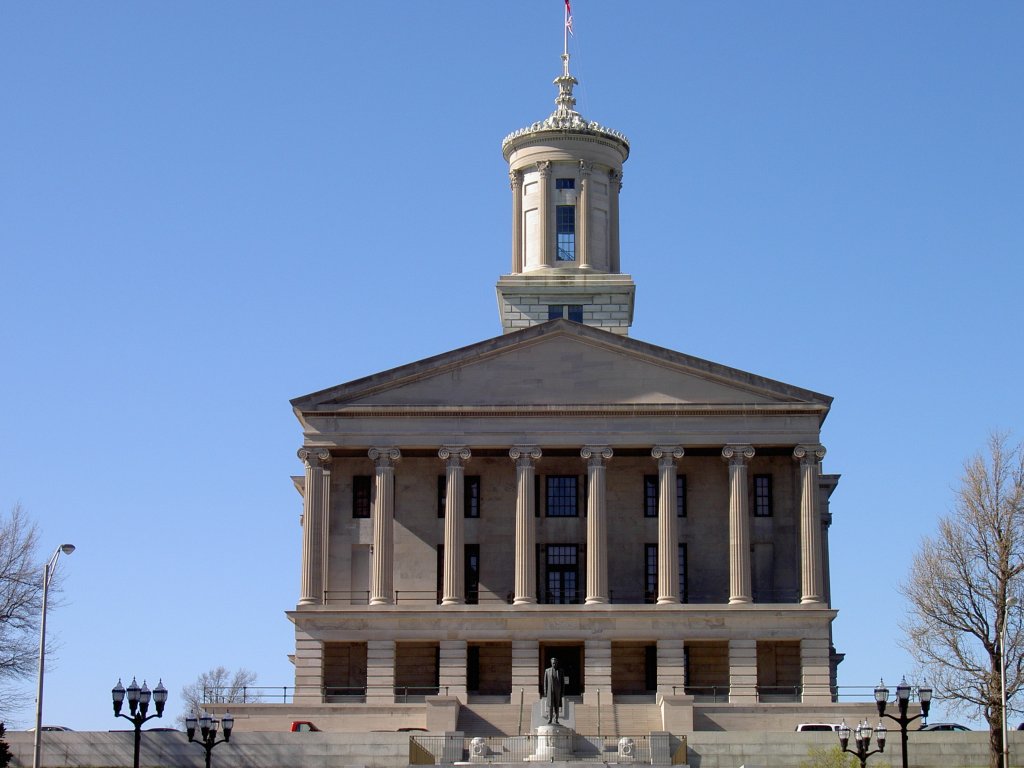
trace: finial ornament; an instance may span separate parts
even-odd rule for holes
[[[615,140],[622,144],[628,156],[629,142],[625,135],[620,132],[606,127],[594,121],[588,121],[575,110],[576,100],[573,94],[573,89],[579,81],[571,75],[569,67],[569,56],[567,52],[562,54],[563,71],[553,82],[558,88],[558,95],[555,100],[556,110],[543,121],[539,121],[506,136],[502,143],[503,151],[507,157],[509,144],[518,138],[539,132],[555,130],[567,130],[595,134]]]

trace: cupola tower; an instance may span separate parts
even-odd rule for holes
[[[629,155],[629,142],[623,134],[583,118],[576,110],[573,89],[579,82],[570,74],[568,53],[562,53],[562,74],[553,81],[558,89],[555,111],[547,118],[508,135],[501,146],[508,165],[512,194],[512,256],[510,273],[499,278],[496,289],[504,333],[562,317],[626,336],[633,317],[635,286],[630,275],[621,273],[619,251],[619,200],[623,163]]]

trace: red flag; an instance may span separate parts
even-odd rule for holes
[[[573,34],[573,22],[571,13],[571,9],[570,0],[565,0],[566,14],[566,19],[565,23],[567,30],[569,34]]]

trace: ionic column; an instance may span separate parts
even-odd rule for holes
[[[538,446],[516,446],[510,449],[509,455],[515,461],[517,493],[516,497],[515,544],[514,605],[535,604],[537,600],[536,595],[535,509],[534,494],[535,462],[541,458],[542,452]]]
[[[751,445],[734,444],[723,447],[722,457],[728,462],[729,472],[729,536],[730,588],[729,604],[744,604],[752,602],[749,531],[747,464],[756,453]]]
[[[591,167],[584,160],[579,161],[580,191],[578,209],[579,230],[578,245],[578,263],[581,268],[591,268],[589,241],[590,197],[590,183]]]
[[[620,271],[619,228],[619,197],[622,184],[622,171],[611,170],[609,174],[609,259],[609,271],[617,275]]]
[[[679,550],[676,493],[676,461],[684,456],[684,450],[680,445],[672,446],[655,446],[652,450],[652,457],[658,460],[658,592],[657,605],[677,604],[680,602],[678,548]]]
[[[539,228],[541,235],[540,262],[543,267],[552,267],[554,262],[554,234],[552,226],[553,220],[551,178],[551,161],[543,161],[537,163],[540,180]]]
[[[800,463],[801,495],[800,517],[801,535],[801,546],[802,604],[823,602],[823,582],[821,522],[818,510],[818,486],[820,463],[826,452],[821,444],[796,445],[792,456]]]
[[[463,446],[444,446],[439,451],[438,456],[445,461],[446,471],[443,581],[442,594],[442,605],[464,604],[465,600],[464,557],[464,464],[471,456],[470,450]]]
[[[513,201],[512,253],[512,261],[511,274],[520,274],[523,270],[523,245],[522,241],[523,229],[523,206],[522,188],[523,176],[522,171],[510,170],[509,175]]]
[[[375,489],[372,513],[373,537],[373,547],[370,586],[370,605],[392,604],[394,599],[393,576],[394,541],[393,531],[394,519],[394,465],[401,455],[397,448],[371,448],[367,454],[375,464]]]
[[[608,446],[584,446],[581,451],[581,457],[587,461],[588,485],[587,514],[587,565],[586,604],[605,604],[609,602],[608,588],[607,537],[606,502],[606,474],[604,462],[613,456],[613,450]]]
[[[300,448],[297,456],[304,462],[305,480],[303,504],[303,554],[300,605],[323,604],[326,582],[327,552],[327,534],[329,510],[330,468],[330,452],[326,449]]]

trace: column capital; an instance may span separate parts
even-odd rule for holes
[[[591,463],[599,465],[605,460],[611,459],[613,455],[613,451],[611,447],[607,445],[587,445],[582,447],[581,452],[581,458],[587,460]]]
[[[680,459],[685,455],[685,451],[683,447],[679,445],[655,445],[651,451],[651,456],[656,459]]]
[[[824,446],[820,444],[798,444],[794,449],[793,454],[793,458],[801,463],[816,464],[820,462],[826,454],[826,450]]]
[[[463,445],[445,445],[440,448],[438,452],[439,458],[446,461],[449,465],[458,466],[471,458],[471,450],[467,447]]]
[[[726,444],[722,450],[722,456],[724,460],[728,461],[732,464],[744,464],[755,456],[755,450],[753,446],[748,444]]]
[[[549,177],[551,170],[552,166],[552,162],[548,160],[536,162],[536,168],[543,178]]]
[[[622,171],[613,169],[609,171],[609,179],[611,184],[621,190],[623,185],[622,178],[623,180],[623,175]]]
[[[510,170],[509,175],[510,187],[513,189],[517,189],[521,187],[523,179],[523,174],[521,170]]]
[[[320,468],[328,470],[331,462],[331,455],[329,450],[325,448],[313,448],[303,447],[297,450],[297,456],[303,461],[306,466],[313,468]]]
[[[579,162],[579,175],[583,178],[588,178],[591,174],[593,168],[593,164],[581,159]]]
[[[510,458],[518,464],[523,461],[530,465],[542,457],[542,452],[539,446],[533,445],[518,445],[510,448],[509,453]]]
[[[399,449],[392,447],[375,447],[368,450],[368,454],[369,458],[374,461],[376,465],[381,467],[390,466],[401,458],[401,454]]]

